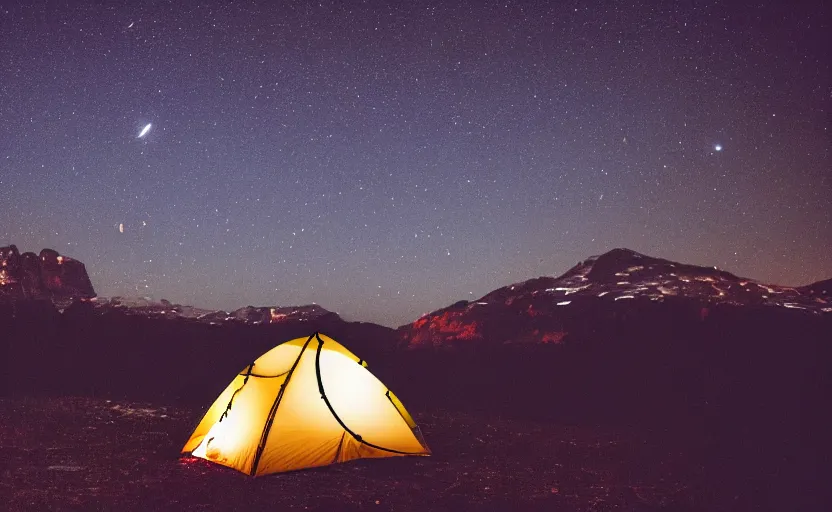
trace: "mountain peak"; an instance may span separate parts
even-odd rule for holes
[[[38,255],[32,252],[20,253],[15,245],[0,247],[0,298],[20,299],[29,298],[58,300],[78,298],[90,298],[96,295],[83,263],[70,257],[64,256],[51,249],[42,249]]]
[[[664,260],[652,258],[631,250],[622,248],[616,248],[586,261],[591,261],[591,268],[586,276],[590,280],[596,282],[602,282],[614,279],[616,274],[620,274],[639,267],[643,267],[647,263],[658,263]]]
[[[670,260],[648,256],[628,249],[614,249],[591,259],[591,268],[586,276],[590,281],[598,283],[611,282],[619,282],[621,277],[626,277],[633,273],[647,273],[655,275],[666,275],[683,273],[739,281],[739,277],[714,267],[707,267],[675,262]]]
[[[641,258],[656,259],[631,249],[625,248],[613,248],[605,253],[595,256],[595,258],[600,258],[604,257],[609,258],[618,258],[641,259]]]

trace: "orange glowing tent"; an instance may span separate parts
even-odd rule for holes
[[[316,333],[307,338],[298,338],[279,345],[262,355],[238,374],[210,407],[181,451],[232,468],[253,476],[321,466],[358,459],[410,455],[429,455],[430,451],[413,419],[393,393],[368,371],[365,363],[336,341],[322,334]]]

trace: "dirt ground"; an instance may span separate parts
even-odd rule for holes
[[[703,491],[692,482],[701,481],[702,468],[692,462],[691,445],[655,432],[640,432],[539,423],[443,411],[412,411],[434,456],[359,461],[310,470],[253,478],[197,458],[179,458],[178,451],[202,413],[199,409],[84,398],[0,398],[0,497],[6,510],[398,510],[702,510]]]

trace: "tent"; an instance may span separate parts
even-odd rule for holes
[[[364,458],[431,454],[418,427],[395,395],[367,370],[366,363],[334,340],[322,334],[315,333],[307,338],[298,338],[279,345],[262,355],[237,375],[210,407],[181,451],[232,468],[250,475],[260,475],[314,467]]]

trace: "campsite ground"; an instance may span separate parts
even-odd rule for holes
[[[199,409],[84,398],[16,398],[0,399],[0,495],[9,510],[286,510],[655,510],[697,510],[715,504],[701,485],[703,468],[694,462],[696,448],[678,436],[628,429],[578,427],[441,411],[412,411],[435,455],[427,457],[361,461],[319,469],[253,478],[199,459],[179,459],[178,450],[201,413]]]

